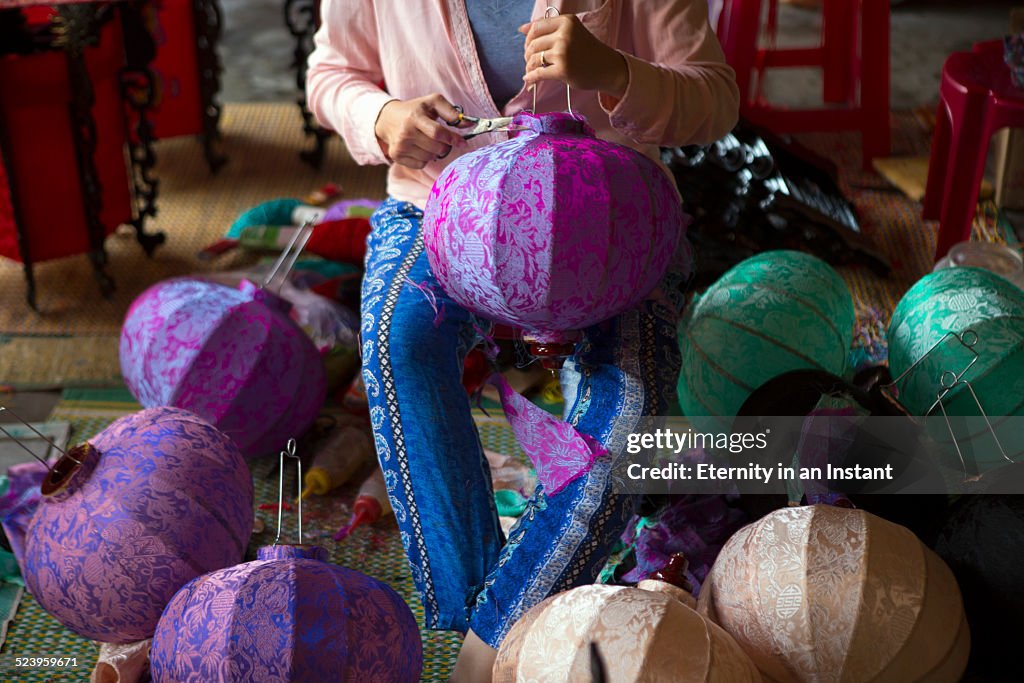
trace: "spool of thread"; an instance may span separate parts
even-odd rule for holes
[[[361,485],[356,499],[353,505],[352,516],[348,525],[340,529],[334,537],[335,541],[341,541],[351,534],[358,527],[374,523],[384,516],[392,512],[382,471],[378,468]]]
[[[311,467],[304,476],[305,488],[301,496],[306,499],[310,494],[324,495],[349,481],[356,472],[373,457],[374,447],[368,427],[361,427],[354,424],[349,424],[338,429],[317,452]]]

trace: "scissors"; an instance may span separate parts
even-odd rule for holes
[[[454,107],[458,112],[458,118],[454,125],[459,126],[464,122],[473,124],[472,128],[466,130],[461,134],[464,140],[468,140],[480,135],[489,133],[519,131],[527,129],[523,126],[512,124],[513,117],[483,118],[465,115],[461,106],[457,105]]]

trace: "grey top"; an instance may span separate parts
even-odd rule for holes
[[[500,109],[521,90],[525,65],[523,56],[526,36],[517,32],[518,27],[530,21],[534,0],[465,0],[467,10],[484,76],[494,102]]]

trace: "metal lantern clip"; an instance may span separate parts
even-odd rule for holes
[[[1015,463],[1007,454],[994,428],[971,383],[963,378],[978,361],[979,355],[975,347],[979,340],[979,336],[973,329],[965,329],[959,334],[951,331],[938,340],[932,347],[901,374],[883,388],[894,391],[898,401],[898,384],[908,377],[934,352],[951,337],[971,354],[971,359],[961,371],[946,370],[939,376],[936,398],[925,414],[925,418],[931,416],[937,408],[941,411],[943,418],[962,467],[966,481],[977,481],[982,475],[970,476],[962,452],[945,407],[944,399],[954,389],[960,386],[966,387],[985,422],[1002,458],[1009,464]]]
[[[282,515],[284,504],[284,466],[286,457],[295,458],[297,465],[297,483],[298,487],[297,506],[298,545],[302,545],[302,464],[301,459],[296,453],[296,440],[292,437],[287,443],[286,449],[280,452],[279,467],[279,484],[277,532],[273,545],[279,545],[282,529]]]

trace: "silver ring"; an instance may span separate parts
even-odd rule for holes
[[[546,61],[545,55],[546,51],[542,50],[540,54],[541,67],[547,67],[551,65],[551,64]]]

